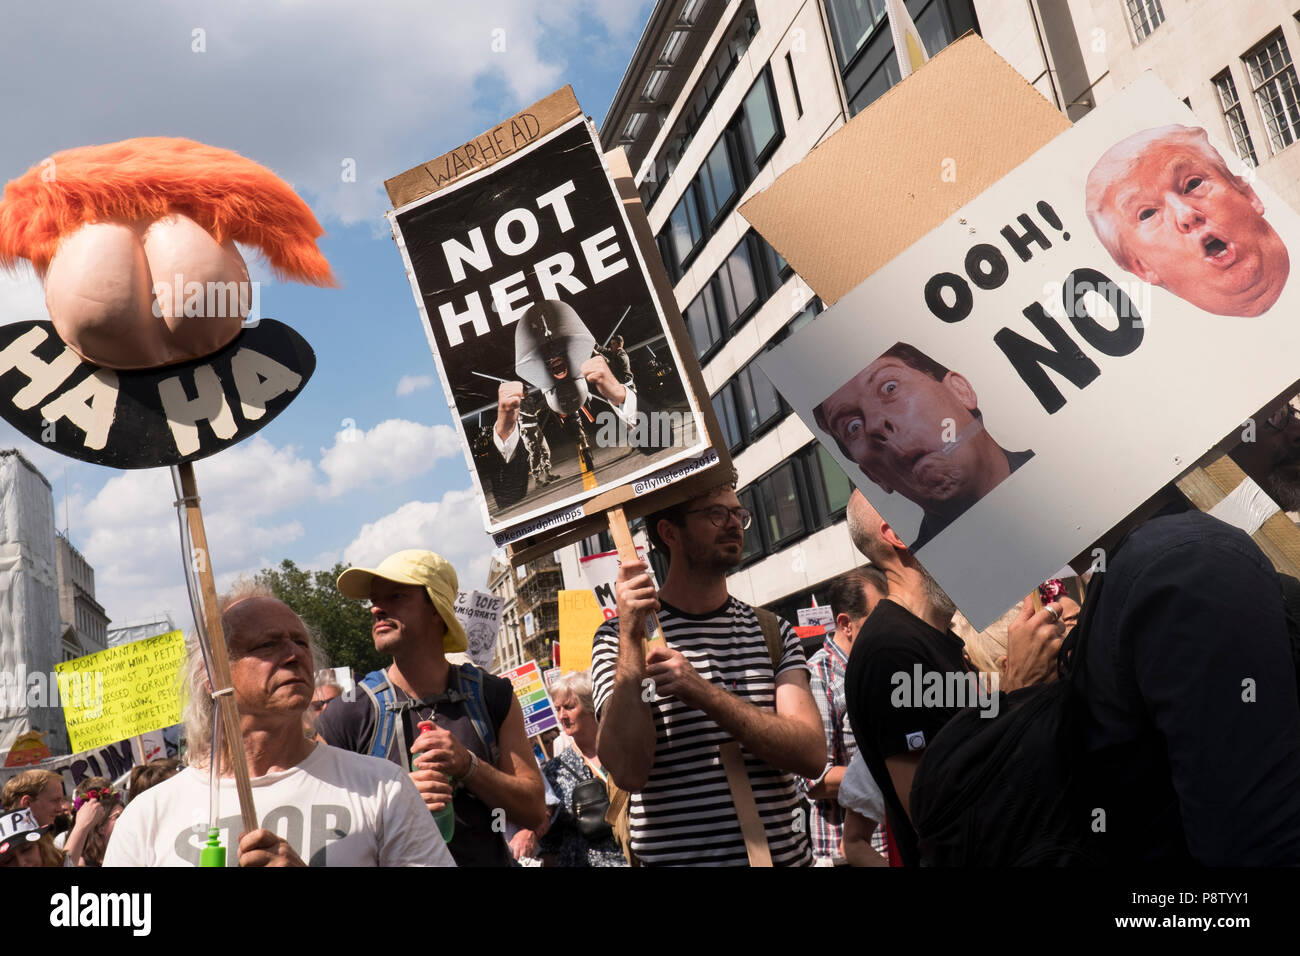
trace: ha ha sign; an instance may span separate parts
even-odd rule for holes
[[[315,355],[305,340],[294,330],[274,320],[262,319],[218,352],[198,360],[158,368],[119,372],[88,363],[62,342],[49,321],[26,321],[0,327],[0,415],[26,436],[65,455],[95,464],[124,469],[170,466],[207,457],[252,435],[284,410],[315,371]]]

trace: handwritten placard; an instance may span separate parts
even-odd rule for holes
[[[131,737],[179,723],[181,715],[180,679],[186,658],[184,634],[177,630],[156,637],[130,643],[54,665],[72,750],[87,751]]]

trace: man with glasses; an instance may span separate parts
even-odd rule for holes
[[[810,692],[807,663],[791,626],[730,596],[726,573],[740,565],[745,530],[753,520],[730,483],[646,517],[653,546],[670,554],[669,570],[663,586],[657,593],[644,561],[622,563],[616,583],[619,616],[596,631],[592,657],[601,762],[620,786],[632,792],[631,837],[633,851],[645,865],[745,865],[750,857],[720,748],[735,741],[742,747],[743,773],[737,772],[741,787],[751,792],[774,865],[810,865],[812,855],[793,774],[816,778],[825,766],[826,749],[820,716]],[[648,613],[656,612],[666,641],[645,646]]]

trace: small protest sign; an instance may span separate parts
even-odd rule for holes
[[[388,182],[395,209],[389,216],[479,497],[486,526],[500,544],[582,519],[582,502],[705,452],[709,446],[699,404],[679,350],[596,137],[569,93],[556,94],[461,149]]]
[[[559,590],[558,596],[560,647],[560,667],[562,672],[581,671],[590,669],[593,640],[596,631],[608,618],[592,590]]]
[[[475,665],[485,669],[489,667],[495,654],[503,614],[504,598],[490,593],[477,590],[460,590],[458,594],[452,611],[464,628],[468,639],[468,652]]]
[[[55,665],[71,747],[83,752],[175,724],[181,719],[181,675],[186,659],[184,634],[177,630],[156,637],[129,643]]]
[[[835,631],[835,619],[833,609],[827,605],[820,605],[808,608],[798,608],[797,613],[798,625],[803,626],[819,626],[823,628],[826,638],[833,638]]]
[[[517,667],[503,672],[499,676],[511,681],[514,692],[522,708],[525,727],[525,735],[531,737],[558,726],[558,719],[539,669],[534,661],[529,661]]]
[[[591,589],[606,620],[614,618],[617,614],[617,602],[614,587],[620,563],[618,551],[611,551],[580,558],[580,568],[587,583]],[[646,548],[637,546],[636,552],[639,559],[646,560]],[[653,581],[653,569],[647,569]]]
[[[1290,250],[1300,250],[1300,218],[1242,165],[1231,148],[1213,141],[1188,109],[1149,73],[1055,139],[878,271],[759,363],[815,435],[977,628],[984,627],[1197,460],[1255,411],[1290,389],[1297,373],[1289,357],[1300,344],[1300,283],[1289,281]]]

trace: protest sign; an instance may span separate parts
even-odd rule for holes
[[[97,775],[115,781],[139,762],[148,762],[166,755],[162,731],[152,731],[139,737],[143,761],[135,753],[135,741],[130,739],[113,742],[81,752],[48,758],[34,765],[0,769],[0,784],[20,772],[34,767],[53,771],[62,774],[66,791],[70,796],[80,781]]]
[[[55,665],[71,747],[78,751],[85,751],[179,723],[181,715],[181,675],[186,659],[184,634],[177,630],[156,637],[129,643]]]
[[[558,597],[560,648],[560,669],[565,673],[590,669],[593,640],[596,631],[612,614],[605,613],[595,594],[589,590],[559,590]]]
[[[1254,411],[1291,389],[1296,372],[1288,357],[1300,342],[1300,283],[1290,282],[1288,248],[1300,251],[1300,218],[1242,166],[1231,149],[1207,138],[1191,112],[1149,73],[1051,142],[870,277],[760,364],[806,424],[977,628],[982,628],[1195,462]]]
[[[614,586],[620,563],[619,552],[611,551],[580,558],[580,568],[588,585],[591,589],[606,620],[611,619],[617,615],[615,590]],[[640,560],[646,560],[646,549],[638,546],[635,553]],[[653,577],[653,569],[648,569],[648,573]]]
[[[165,466],[205,458],[246,438],[271,422],[299,394],[315,369],[315,354],[305,340],[291,327],[267,318],[243,330],[231,343],[204,358],[162,367],[126,371],[101,368],[80,358],[59,339],[50,321],[26,321],[0,326],[0,416],[28,437],[72,458],[123,469]]]
[[[582,506],[592,498],[703,454],[709,448],[712,408],[701,409],[694,354],[678,347],[685,337],[675,303],[656,294],[651,271],[595,137],[568,90],[558,92],[466,145],[386,183],[396,208],[389,216],[470,468],[487,527],[499,544],[559,529],[587,516]]]
[[[798,624],[803,627],[820,626],[823,630],[826,638],[833,638],[835,631],[835,621],[833,609],[827,605],[820,605],[808,608],[798,608],[797,613]]]
[[[495,654],[503,614],[504,598],[490,593],[477,590],[460,590],[453,608],[453,613],[465,629],[468,641],[468,652],[475,665],[485,669],[489,667]]]
[[[503,672],[499,676],[511,681],[514,692],[522,708],[525,727],[525,735],[531,737],[558,726],[558,719],[541,674],[535,662],[529,661],[517,667]]]

